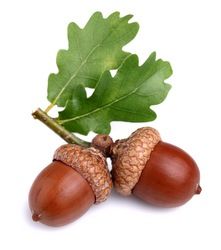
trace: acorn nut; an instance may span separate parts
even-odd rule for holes
[[[92,147],[90,148],[86,148],[76,145],[67,144],[60,147],[55,151],[53,162],[46,167],[36,178],[31,188],[29,195],[29,204],[32,214],[32,219],[51,226],[61,226],[71,222],[77,219],[81,216],[95,203],[97,204],[106,200],[110,194],[112,187],[112,181],[107,166],[106,160],[100,151]]]
[[[201,193],[201,188],[199,184],[200,178],[199,170],[194,160],[185,152],[181,149],[177,147],[162,141],[159,134],[155,129],[148,127],[137,129],[128,139],[119,140],[114,143],[112,147],[112,162],[113,168],[112,172],[115,189],[121,194],[126,196],[132,194],[146,202],[155,205],[163,207],[174,207],[182,205],[192,198],[193,195]]]

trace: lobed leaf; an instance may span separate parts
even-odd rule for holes
[[[61,112],[59,114],[58,122],[70,131],[80,133],[86,135],[90,131],[94,131],[95,133],[108,134],[111,128],[110,125],[111,121],[144,122],[151,121],[156,118],[156,113],[149,107],[160,103],[165,99],[171,86],[163,81],[172,75],[172,70],[169,63],[160,59],[156,61],[156,54],[153,52],[142,66],[138,66],[138,57],[130,54],[118,70],[117,74],[113,78],[107,70],[100,79],[91,97],[87,98],[85,89],[82,85],[78,85],[74,92],[73,99],[68,101],[65,109]]]
[[[132,40],[137,34],[139,27],[137,23],[127,23],[132,17],[132,15],[128,15],[120,18],[119,12],[112,13],[108,18],[104,18],[100,12],[95,12],[83,29],[79,28],[77,24],[71,22],[68,27],[68,37],[69,45],[68,50],[60,50],[57,55],[58,74],[50,74],[48,81],[48,99],[53,105],[57,104],[59,106],[64,107],[67,101],[72,98],[74,88],[78,85],[81,84],[86,87],[94,88],[100,77],[104,71],[118,68],[122,62],[128,55],[129,53],[122,51],[122,47]]]

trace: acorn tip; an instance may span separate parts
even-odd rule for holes
[[[36,222],[40,220],[40,215],[35,213],[33,213],[32,216],[32,220]]]
[[[200,185],[198,185],[196,190],[196,194],[200,194],[202,190],[202,189]]]

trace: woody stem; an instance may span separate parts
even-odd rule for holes
[[[62,126],[56,122],[56,120],[51,117],[45,112],[39,108],[37,110],[32,113],[32,115],[34,118],[39,120],[52,130],[63,139],[68,143],[72,144],[76,144],[87,148],[90,147],[91,144],[90,143],[79,138],[72,133],[67,130]]]

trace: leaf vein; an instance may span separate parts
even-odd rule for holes
[[[109,108],[112,105],[125,99],[135,93],[136,93],[136,92],[141,86],[145,81],[143,81],[140,85],[133,90],[128,93],[127,95],[119,97],[120,98],[116,99],[115,100],[108,103],[99,107],[98,108],[86,113],[72,118],[61,120],[59,120],[59,123],[62,124],[69,122],[78,120],[82,118],[86,117],[98,112],[103,109]]]
[[[129,113],[132,114],[136,114],[137,116],[137,112],[132,111],[130,110],[124,109],[120,107],[116,107],[115,105],[115,107],[111,106],[110,108],[116,110]],[[146,114],[139,112],[139,115],[146,117],[148,115]]]
[[[114,30],[113,28],[107,35],[100,43],[93,47],[91,51],[89,52],[84,61],[82,61],[80,65],[77,69],[72,75],[69,79],[65,84],[64,86],[59,92],[52,102],[53,105],[57,103],[58,100],[69,85],[71,82],[77,75],[81,69],[87,62],[89,58],[94,52],[98,47],[102,46],[102,45],[107,38],[108,37],[118,28],[123,21],[122,19],[116,26]],[[81,55],[80,56],[81,58]]]

